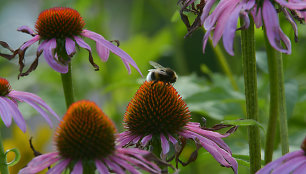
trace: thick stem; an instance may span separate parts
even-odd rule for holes
[[[243,67],[244,77],[245,89],[246,105],[247,115],[247,119],[252,119],[258,122],[258,108],[257,85],[256,62],[255,52],[254,29],[254,21],[250,17],[250,25],[248,29],[241,31],[241,43],[242,49]],[[261,168],[261,157],[260,138],[260,134],[259,127],[255,126],[249,126],[248,131],[249,143],[250,165],[250,173],[252,174]],[[241,20],[241,25],[243,25],[243,20]]]
[[[65,97],[66,104],[67,108],[74,102],[74,96],[72,82],[71,64],[72,63],[69,63],[68,66],[68,72],[65,74],[61,74],[62,83]]]
[[[267,55],[269,71],[270,91],[270,100],[269,115],[269,119],[266,138],[265,151],[265,164],[269,163],[271,160],[272,162],[275,139],[277,120],[279,116],[279,88],[278,81],[279,83],[278,68],[278,59],[280,58],[281,54],[275,50],[273,48],[270,44],[268,40],[266,34],[265,37],[265,44]]]
[[[6,158],[7,160],[4,149],[2,142],[3,142],[2,140],[1,131],[0,133],[0,141],[1,139],[0,146],[0,173],[3,174],[9,174],[8,166],[7,163]]]

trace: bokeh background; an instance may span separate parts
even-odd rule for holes
[[[88,99],[96,102],[111,119],[115,122],[119,132],[123,131],[122,120],[127,105],[147,74],[147,70],[152,68],[148,63],[151,59],[166,67],[170,67],[176,71],[179,77],[174,86],[187,103],[192,113],[192,121],[200,121],[203,116],[207,121],[206,126],[210,127],[224,120],[232,120],[244,118],[244,93],[239,30],[234,42],[235,56],[229,56],[223,49],[222,43],[217,44],[218,50],[208,44],[205,55],[202,52],[202,39],[205,31],[201,28],[188,37],[184,38],[187,31],[178,13],[179,7],[176,0],[74,0],[66,1],[44,0],[1,0],[0,13],[0,40],[8,42],[11,47],[15,49],[32,36],[15,31],[19,26],[26,25],[34,28],[35,22],[40,12],[45,9],[57,6],[62,6],[74,8],[79,12],[86,22],[85,28],[101,34],[108,40],[120,39],[120,47],[133,57],[145,77],[141,77],[134,68],[129,76],[120,58],[111,53],[109,60],[105,63],[100,60],[97,54],[93,51],[94,60],[101,68],[97,73],[88,61],[88,52],[82,48],[72,59],[73,77],[76,99]],[[288,119],[290,151],[297,150],[306,134],[306,64],[305,57],[306,29],[304,25],[299,25],[299,42],[295,44],[293,30],[288,22],[280,15],[282,28],[292,41],[292,55],[283,55],[284,61],[285,83]],[[62,117],[66,109],[61,83],[60,75],[48,66],[42,56],[38,68],[28,76],[17,79],[18,71],[17,59],[10,61],[0,57],[0,76],[9,80],[13,89],[35,93],[41,97]],[[10,128],[2,127],[1,131],[6,149],[16,147],[20,150],[22,157],[19,163],[10,169],[13,174],[26,165],[33,157],[28,141],[32,136],[34,145],[39,152],[49,152],[54,148],[52,142],[53,133],[58,123],[53,119],[55,127],[50,129],[36,111],[26,104],[19,104],[28,124],[27,133],[23,134],[14,124]],[[259,109],[260,122],[264,128],[260,130],[263,137],[264,137],[269,111],[269,86],[267,64],[262,29],[256,29],[256,44],[258,79]],[[225,139],[231,148],[239,163],[239,173],[248,173],[248,160],[247,127],[240,126],[236,133]],[[185,167],[180,166],[181,173],[233,173],[231,169],[222,167],[202,148],[196,161]],[[218,57],[223,55],[232,72],[235,85],[229,80],[229,76],[225,74]],[[35,57],[37,45],[29,48],[26,55],[26,65],[29,66]],[[191,142],[182,154],[186,161],[193,150],[195,145]],[[274,159],[280,156],[279,136],[277,136]],[[85,41],[95,50],[95,43],[89,39]],[[14,158],[14,154],[9,154],[9,161]],[[7,52],[1,46],[0,52]],[[190,19],[194,18],[193,14],[189,14]],[[262,139],[262,148],[266,139]]]

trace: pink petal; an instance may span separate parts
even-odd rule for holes
[[[98,171],[102,174],[109,174],[109,172],[106,166],[99,160],[95,160],[96,167]]]
[[[40,37],[41,36],[37,35],[35,36],[31,39],[22,45],[20,48],[21,51],[25,50],[27,48],[36,42],[40,40]]]
[[[29,34],[33,36],[36,34],[34,32],[30,27],[26,26],[22,26],[18,28],[17,31],[23,32]]]
[[[10,107],[7,109],[9,109],[11,114],[17,125],[23,132],[26,132],[26,124],[24,119],[18,108],[16,103],[15,103],[11,100],[7,98],[3,97],[5,98],[1,98],[4,99],[7,103],[8,105],[6,106]]]
[[[43,49],[44,56],[46,61],[49,65],[52,68],[58,72],[63,73],[67,73],[68,71],[68,67],[67,65],[63,65],[55,60],[54,54],[54,50],[56,47],[56,39],[52,38],[54,39],[48,40],[50,41],[45,41],[39,46],[38,51],[42,50]]]
[[[279,166],[274,170],[273,171],[271,174],[287,174],[292,173],[295,169],[299,167],[304,163],[305,163],[306,159],[306,157],[305,156],[302,156],[294,158],[289,161],[287,161]]]
[[[174,137],[169,134],[168,133],[168,137],[172,144],[174,145],[178,142]]]
[[[108,167],[114,171],[119,174],[125,174],[125,173],[120,166],[119,166],[115,163],[107,159],[104,159],[104,161],[107,165]]]
[[[83,170],[82,161],[79,160],[74,166],[73,171],[72,170],[71,174],[83,174]]]
[[[57,162],[60,158],[58,154],[58,152],[51,152],[53,153],[49,153],[41,155],[40,155],[36,157],[31,161],[29,162],[25,168],[19,171],[19,174],[34,174],[39,172],[43,170],[49,166]]]
[[[141,140],[141,144],[144,146],[146,146],[148,143],[152,138],[152,134],[150,134],[148,135],[142,138],[144,139]]]
[[[238,5],[234,11],[231,14],[229,18],[225,27],[224,33],[223,36],[223,44],[225,49],[230,55],[234,56],[233,45],[234,38],[236,30],[238,20],[241,8],[242,8],[242,5]]]
[[[23,98],[27,98],[27,100],[31,100],[35,102],[40,105],[49,112],[58,120],[60,121],[60,118],[59,117],[51,107],[46,104],[40,97],[34,94],[28,92],[18,91],[13,90],[13,91],[10,92],[9,96],[11,95],[19,97],[22,96]]]
[[[127,164],[126,160],[120,158],[120,156],[116,156],[114,155],[110,157],[110,159],[119,165],[123,168],[130,172],[132,174],[139,174],[141,173],[134,168],[136,167],[134,167],[128,163]]]
[[[261,11],[262,11],[260,7],[258,10],[255,4],[255,9],[254,7],[251,11],[252,17],[253,15],[254,22],[256,26],[256,28],[260,28],[262,25],[262,20]]]
[[[10,126],[12,121],[12,117],[9,109],[8,103],[3,99],[5,97],[0,96],[0,114],[1,118],[7,128],[8,127]]]
[[[96,49],[99,56],[103,62],[106,62],[108,60],[109,56],[109,49],[108,49],[102,44],[99,43],[101,42],[96,42]]]
[[[200,18],[201,22],[201,26],[202,24],[203,26],[204,22],[208,16],[211,9],[216,0],[210,0],[207,2],[206,3],[203,9],[203,13],[202,13]]]
[[[287,54],[291,54],[291,44],[289,38],[284,34],[279,25],[278,16],[276,11],[274,7],[270,1],[265,0],[263,6],[262,13],[266,30],[266,33],[269,41],[272,47],[279,51]],[[281,42],[282,41],[285,45],[286,47],[284,48],[282,47]]]
[[[66,39],[65,46],[66,51],[68,56],[70,56],[74,55],[76,51],[75,46],[75,42],[71,39],[67,37]]]
[[[306,9],[306,2],[300,2],[302,1],[298,2],[290,2],[283,0],[274,0],[277,2],[282,6],[284,6],[290,9],[301,10],[302,10]]]
[[[168,141],[164,135],[162,134],[160,134],[161,144],[162,148],[162,152],[163,154],[167,154],[169,151],[169,147],[170,149]]]
[[[306,162],[304,159],[304,163],[301,165],[295,170],[294,170],[293,174],[300,174],[306,171]]]
[[[87,30],[83,30],[82,36],[89,38],[104,46],[106,48],[113,52],[115,54],[119,56],[123,61],[125,65],[128,70],[129,74],[130,73],[132,72],[129,70],[129,65],[130,63],[138,72],[142,75],[141,71],[140,71],[135,62],[128,54],[118,47],[112,44],[110,41],[106,40],[100,35],[91,31]],[[128,62],[129,64],[127,64]]]
[[[210,35],[210,32],[215,28],[210,28],[212,29],[207,30],[203,38],[203,51],[202,49],[204,55],[205,51],[205,50],[208,39]]]
[[[65,159],[61,161],[56,165],[54,166],[49,170],[48,170],[47,174],[61,174],[61,171],[62,173],[65,168],[66,170],[66,166],[67,167],[71,160],[69,159]]]

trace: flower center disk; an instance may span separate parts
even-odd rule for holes
[[[146,81],[138,90],[132,100],[129,104],[126,111],[124,118],[126,128],[136,135],[146,135],[151,134],[156,135],[160,135],[160,133],[167,134],[174,134],[180,131],[191,119],[190,112],[186,104],[181,97],[177,92],[173,86],[162,82],[155,83]]]
[[[0,78],[0,96],[5,96],[10,93],[11,89],[10,83],[5,79],[4,78]]]
[[[57,129],[55,140],[57,148],[61,156],[71,159],[80,160],[78,159],[87,160],[92,160],[105,157],[110,154],[115,150],[115,136],[114,134],[116,130],[112,122],[94,102],[84,100],[72,104],[67,111],[67,112]]]
[[[36,30],[40,36],[44,39],[50,39],[54,38],[61,39],[65,39],[66,37],[70,37],[80,35],[85,24],[82,18],[79,13],[75,10],[70,8],[64,7],[56,7],[48,9],[40,13],[35,26]]]

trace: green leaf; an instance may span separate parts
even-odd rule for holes
[[[241,120],[225,120],[220,123],[227,124],[228,124],[240,126],[252,126],[254,125],[260,127],[263,131],[264,133],[265,131],[265,130],[263,126],[258,122],[254,120],[250,119],[245,119]]]

